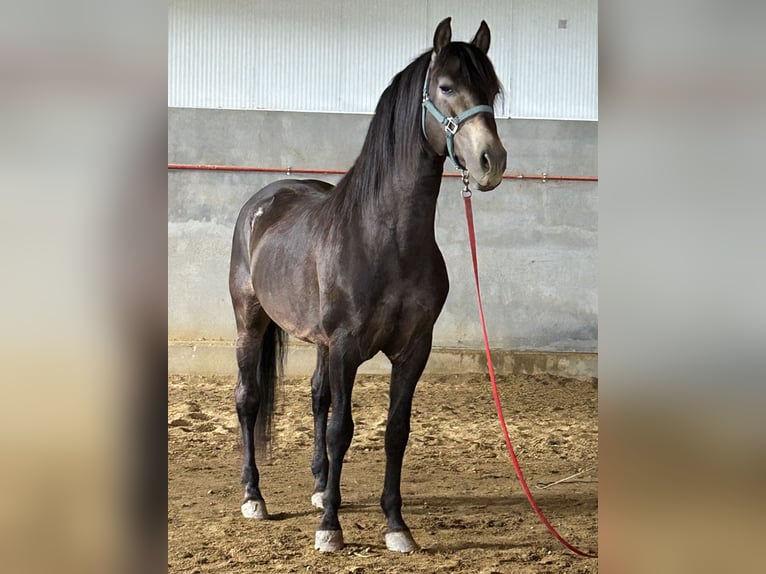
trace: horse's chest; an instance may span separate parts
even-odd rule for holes
[[[397,284],[393,284],[387,293],[384,292],[377,302],[373,305],[374,313],[378,322],[384,322],[397,329],[402,323],[412,324],[419,323],[432,323],[436,319],[445,299],[440,294],[440,290],[436,284],[424,279],[417,282],[401,282]]]

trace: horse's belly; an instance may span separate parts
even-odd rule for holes
[[[317,306],[313,304],[305,292],[297,291],[289,288],[278,291],[264,290],[260,292],[256,288],[256,295],[267,315],[292,336],[304,341],[312,343],[324,342],[319,329],[319,317]]]

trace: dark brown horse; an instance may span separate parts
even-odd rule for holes
[[[242,208],[234,233],[230,272],[230,291],[236,316],[239,377],[235,395],[243,442],[244,516],[254,518],[269,517],[260,489],[254,449],[269,443],[275,389],[284,356],[285,332],[317,346],[317,366],[311,381],[315,439],[312,470],[316,481],[311,503],[325,510],[314,541],[320,551],[335,551],[344,547],[338,512],[341,501],[340,481],[344,457],[351,442],[354,429],[350,400],[358,366],[381,350],[392,362],[389,411],[385,440],[386,466],[381,505],[387,521],[386,546],[393,551],[408,552],[418,548],[401,514],[401,468],[410,430],[411,405],[416,385],[431,351],[433,327],[448,294],[448,278],[443,257],[435,241],[434,218],[445,157],[468,170],[481,191],[493,189],[501,182],[507,155],[499,139],[491,105],[502,88],[487,55],[491,31],[483,20],[471,43],[452,42],[449,17],[436,28],[433,47],[396,75],[381,97],[358,159],[336,187],[317,180],[281,180],[260,189]]]

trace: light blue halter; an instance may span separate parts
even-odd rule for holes
[[[489,113],[494,115],[494,110],[492,106],[486,105],[479,105],[471,108],[456,116],[447,117],[442,114],[431,100],[428,93],[430,70],[430,64],[427,70],[423,89],[422,110],[422,115],[421,122],[423,134],[427,138],[425,126],[427,110],[443,127],[445,131],[448,156],[456,168],[461,171],[467,170],[459,164],[454,154],[454,136],[457,132],[462,122],[475,115],[481,113]]]

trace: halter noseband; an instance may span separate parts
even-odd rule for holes
[[[426,73],[423,90],[421,123],[422,127],[423,135],[427,138],[425,126],[426,120],[426,110],[443,126],[445,131],[448,156],[456,168],[461,171],[465,171],[465,168],[460,165],[454,154],[454,136],[460,127],[462,122],[475,115],[481,113],[489,113],[494,115],[494,110],[492,106],[486,105],[477,105],[456,116],[447,117],[442,114],[431,100],[428,92],[430,73],[430,64]]]

